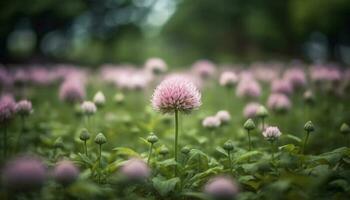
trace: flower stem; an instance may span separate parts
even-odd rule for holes
[[[102,169],[101,164],[101,158],[102,146],[100,143],[99,148],[99,168],[98,181],[99,185],[101,182],[101,167]]]
[[[248,150],[251,151],[251,143],[250,130],[247,130],[248,137],[249,145],[249,146]]]
[[[147,162],[148,166],[149,165],[152,153],[153,145],[153,144],[152,142],[149,150],[149,154]]]
[[[229,164],[230,168],[230,172],[231,174],[233,170],[232,165],[231,151],[228,151]]]
[[[7,155],[7,126],[5,123],[3,130],[3,137],[4,135],[3,140],[3,149],[4,147],[3,151],[4,157],[5,159]]]
[[[272,162],[273,164],[275,159],[274,152],[275,152],[274,145],[274,140],[272,140],[271,143],[271,148],[272,158]]]
[[[261,118],[262,122],[262,133],[265,129],[265,118],[263,117]]]
[[[25,125],[26,127],[25,122],[25,117],[23,116],[19,117],[21,118],[21,129],[18,135],[17,142],[15,147],[15,151],[19,151],[20,149],[21,137],[25,131]]]
[[[309,136],[310,132],[308,130],[307,133],[306,137],[304,141],[302,152],[304,154],[306,147]]]
[[[84,140],[84,147],[86,156],[88,156],[87,146],[87,142],[88,141]]]
[[[175,148],[174,146],[175,154],[175,160],[177,164],[178,161],[178,111],[179,110],[175,109]],[[175,176],[177,176],[177,165],[175,165]]]

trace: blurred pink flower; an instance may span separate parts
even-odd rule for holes
[[[85,97],[85,88],[83,84],[81,82],[72,80],[65,80],[61,85],[59,91],[59,96],[61,100],[70,103],[78,103],[82,101]]]
[[[258,103],[252,102],[250,103],[249,103],[244,107],[243,114],[245,118],[254,118],[256,115],[258,108],[259,110],[260,104]]]
[[[287,69],[284,73],[283,78],[285,80],[290,82],[294,88],[298,88],[303,87],[305,86],[307,82],[305,73],[303,69],[294,67],[294,68]]]
[[[233,87],[238,81],[238,77],[234,72],[226,71],[227,72],[223,72],[220,77],[219,82],[221,86],[228,87]]]
[[[214,74],[216,70],[215,64],[208,60],[198,60],[192,65],[192,69],[194,73],[195,74],[200,77],[204,79],[206,79],[214,75]]]
[[[144,161],[136,158],[133,158],[129,160],[122,166],[121,170],[122,175],[126,177],[128,179],[134,181],[140,181],[146,179],[150,176],[151,171],[150,169]]]
[[[236,94],[239,97],[258,98],[261,94],[261,88],[258,82],[253,79],[247,78],[240,80],[237,87]]]
[[[270,126],[266,128],[264,132],[263,130],[263,133],[262,133],[265,138],[269,140],[273,140],[279,138],[281,135],[281,133],[278,127],[272,126]]]
[[[236,183],[230,178],[222,176],[217,176],[219,177],[215,177],[209,180],[204,187],[204,192],[214,199],[234,199],[237,195],[239,191],[239,189]]]
[[[286,95],[278,93],[274,93],[269,96],[267,103],[268,108],[275,111],[279,112],[288,111],[291,107],[292,106],[290,101],[288,97]]]
[[[288,80],[280,79],[278,80],[276,80],[272,81],[271,86],[271,92],[274,93],[282,93],[288,95],[292,94],[293,90],[293,86],[292,85]]]
[[[205,128],[213,129],[219,127],[221,125],[221,121],[220,118],[219,118],[216,116],[209,116],[205,118],[204,118],[202,122],[202,126]]]

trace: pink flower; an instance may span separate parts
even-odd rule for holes
[[[72,80],[65,80],[61,85],[59,91],[59,96],[61,100],[70,103],[77,103],[82,101],[85,97],[85,88],[83,84],[81,82]]]
[[[70,184],[74,182],[78,177],[79,175],[79,171],[77,167],[70,161],[66,160],[62,161],[61,161],[58,163],[56,165],[53,172],[53,176],[56,181],[57,182],[65,186]]]
[[[15,113],[15,105],[16,105],[13,99],[8,97],[2,97],[0,101],[0,123],[5,123],[12,119]]]
[[[219,82],[221,86],[228,87],[233,87],[238,81],[238,77],[234,72],[226,71],[228,72],[224,72],[221,74]]]
[[[293,87],[291,83],[290,82],[286,80],[281,79],[279,80],[274,80],[271,84],[271,92],[274,93],[282,93],[288,95],[292,94],[293,90]]]
[[[153,74],[159,74],[163,73],[167,71],[167,66],[165,62],[160,58],[149,58],[146,62],[144,68],[145,66],[145,69]]]
[[[128,179],[130,180],[137,181],[143,180],[149,177],[151,171],[145,162],[139,159],[133,158],[129,160],[122,166],[121,171],[121,173]]]
[[[249,78],[244,78],[246,79],[243,79],[239,82],[237,87],[236,94],[239,97],[243,97],[256,98],[260,96],[261,94],[261,88],[258,82],[253,79]]]
[[[263,133],[262,133],[265,138],[269,140],[273,140],[279,138],[281,135],[281,133],[278,127],[270,126],[266,128],[264,132],[263,130]]]
[[[32,103],[30,101],[26,100],[22,100],[17,103],[16,104],[15,109],[16,113],[22,116],[27,116],[32,113]]]
[[[154,109],[162,113],[172,113],[176,110],[181,112],[188,113],[195,109],[199,108],[201,104],[201,94],[192,82],[185,78],[177,76],[177,77],[168,78],[161,82],[156,88],[152,97],[152,105]]]
[[[282,94],[281,94],[275,93],[277,94],[271,94],[268,99],[267,105],[269,109],[280,112],[283,112],[289,110],[291,107],[291,103],[289,99],[286,95]]]
[[[204,120],[202,122],[202,126],[209,129],[213,129],[218,127],[222,124],[221,123],[220,119],[216,116],[211,116],[204,118]]]
[[[292,68],[285,71],[284,74],[283,79],[289,81],[292,85],[294,88],[298,88],[303,87],[305,86],[307,82],[304,70],[300,68],[295,68],[297,67],[293,68]]]
[[[206,79],[214,75],[214,74],[216,70],[215,64],[210,61],[206,60],[199,60],[195,62],[192,67],[194,73],[200,77],[204,79]]]
[[[46,170],[42,162],[38,159],[34,157],[25,156],[17,158],[8,162],[5,167],[2,173],[3,177],[3,181],[5,186],[12,190],[19,191],[32,191],[38,189],[43,186],[46,179]]]
[[[225,110],[220,110],[222,111],[218,111],[216,115],[216,116],[220,121],[223,125],[224,124],[229,123],[229,122],[231,119],[230,113],[229,112]]]
[[[245,107],[243,111],[243,114],[245,118],[253,118],[255,117],[258,110],[260,106],[260,104],[259,103],[251,102],[252,103],[248,103]]]
[[[214,199],[234,199],[237,195],[239,191],[239,189],[236,183],[230,178],[226,177],[219,176],[214,178],[208,181],[204,188],[204,192]]]

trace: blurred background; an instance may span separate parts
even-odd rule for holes
[[[218,1],[208,0],[53,0],[33,0],[29,1],[15,0],[2,0],[0,8],[0,63],[42,63],[69,62],[92,66],[97,66],[103,63],[123,63],[128,62],[141,64],[149,57],[157,56],[166,60],[170,66],[181,66],[190,64],[199,59],[206,58],[218,63],[243,63],[259,60],[272,60],[289,61],[295,59],[300,59],[310,62],[338,62],[346,65],[350,65],[350,0],[285,0],[281,1],[271,0],[222,0]]]

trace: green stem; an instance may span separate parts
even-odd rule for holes
[[[175,160],[177,164],[178,161],[178,111],[179,110],[175,109],[175,148],[174,146],[175,154]],[[177,176],[177,165],[175,165],[175,176]]]
[[[99,185],[101,182],[100,178],[101,180],[101,175],[100,177],[101,173],[101,168],[102,170],[101,163],[101,159],[102,145],[99,145],[99,168],[98,181]]]
[[[149,154],[147,162],[148,166],[149,165],[152,153],[153,145],[153,144],[152,142],[149,150]]]
[[[251,151],[251,143],[250,130],[247,130],[248,137],[249,143],[249,149],[247,150]]]
[[[262,133],[265,129],[265,118],[263,116],[261,120],[262,120]]]
[[[307,133],[306,137],[304,141],[302,152],[304,154],[306,147],[309,136],[310,132],[308,130]]]
[[[275,159],[274,153],[275,149],[274,151],[274,140],[272,140],[271,142],[271,146],[272,160],[273,164]]]
[[[15,149],[15,151],[19,151],[20,149],[21,137],[25,131],[25,117],[23,116],[19,117],[21,118],[21,129],[18,135],[17,141]]]
[[[230,172],[231,174],[233,170],[232,165],[231,151],[228,151],[229,164],[230,168]]]
[[[7,126],[5,123],[3,131],[4,138],[3,139],[3,145],[4,151],[3,149],[4,158],[8,157],[7,156]]]
[[[84,140],[84,147],[86,156],[88,156],[87,146],[87,142],[88,141]]]

